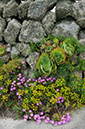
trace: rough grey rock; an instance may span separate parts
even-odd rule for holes
[[[72,13],[73,16],[76,20],[79,25],[83,28],[85,28],[85,0],[80,0],[82,1],[75,2],[73,5],[73,15]]]
[[[47,10],[46,8],[47,6],[45,5],[47,5],[44,0],[39,1],[31,2],[29,8],[28,9],[28,13],[27,17],[33,20],[42,20],[42,19],[44,16]]]
[[[3,60],[4,60],[5,63],[9,61],[10,57],[11,57],[10,54],[6,54],[0,57],[0,61]]]
[[[26,57],[31,53],[31,49],[29,45],[30,44],[18,43],[17,42],[16,47],[18,50],[19,51],[20,51],[22,55]]]
[[[34,72],[35,71],[30,68],[29,70],[28,77],[29,78],[33,79],[34,78],[35,78]]]
[[[57,0],[44,0],[45,3],[46,5],[46,9],[49,10],[53,8],[53,7],[57,2]],[[43,1],[43,0],[34,0],[37,1]]]
[[[11,52],[11,46],[12,45],[8,44],[6,46],[6,52]]]
[[[15,48],[17,47],[12,47],[11,54],[11,59],[12,59],[19,55],[21,53]]]
[[[85,77],[85,70],[84,72],[84,79]]]
[[[84,60],[85,60],[85,51],[82,53],[80,53],[80,57]]]
[[[28,0],[23,2],[19,5],[18,10],[18,15],[20,19],[26,18],[27,16],[29,5],[33,0]]]
[[[12,17],[15,16],[13,17],[17,16],[18,4],[14,1],[10,1],[4,6],[3,13],[3,17],[6,18]]]
[[[67,18],[65,17],[70,16],[72,15],[72,8],[73,2],[70,0],[59,0],[56,5],[56,19],[59,20],[63,18]]]
[[[19,37],[19,41],[26,43],[33,42],[41,42],[44,38],[45,34],[45,30],[43,28],[41,23],[40,22],[31,20],[27,21],[25,20],[22,25],[21,31]]]
[[[50,34],[52,29],[53,29],[55,20],[56,20],[55,13],[51,12],[48,12],[44,18],[43,17],[42,24],[47,34]]]
[[[71,62],[74,62],[77,66],[78,63],[78,59],[77,61],[78,57],[75,53],[71,58]]]
[[[11,44],[15,44],[17,36],[18,36],[20,28],[21,28],[21,26],[20,22],[19,22],[15,19],[14,19],[9,22],[7,27],[4,32],[4,38],[7,43]]]
[[[45,1],[47,5],[47,10],[54,8],[53,7],[57,2],[57,0],[45,0]]]
[[[79,76],[82,80],[82,71],[79,71],[79,72],[75,70],[74,73],[74,75]]]
[[[22,75],[26,78],[28,79],[29,73],[29,68],[27,68],[23,73]]]
[[[3,44],[3,42],[0,42],[0,48]]]
[[[28,12],[28,16],[27,17],[34,20],[42,20],[42,19],[45,15],[45,14],[47,11],[48,10],[52,8],[53,6],[57,1],[58,0],[37,0],[33,2],[32,2],[29,7]]]
[[[4,3],[6,4],[11,0],[0,0]]]
[[[79,39],[85,39],[85,30],[81,30],[79,33]]]
[[[0,17],[2,14],[4,5],[1,1],[0,4]]]
[[[1,17],[0,18],[0,41],[2,41],[3,37],[3,33],[5,29],[6,24],[5,20]]]
[[[34,70],[36,69],[35,65],[36,67],[36,63],[39,57],[40,53],[36,52],[32,52],[26,60],[29,65],[33,71]]]
[[[79,42],[80,44],[85,45],[85,37],[84,39],[80,39]]]
[[[60,22],[55,24],[55,26],[52,32],[52,35],[56,36],[61,35],[65,37],[70,37],[75,36],[73,37],[78,38],[78,33],[80,28],[75,21],[71,20],[72,21],[67,20],[63,20]]]

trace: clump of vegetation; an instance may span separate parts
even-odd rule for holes
[[[41,56],[40,56],[38,61],[37,62],[36,68],[40,71],[40,73],[46,76],[50,75],[50,74],[58,68],[56,66],[49,57],[50,56],[46,53],[42,53]]]
[[[56,64],[57,65],[59,65],[65,62],[66,56],[64,50],[62,48],[56,47],[58,48],[53,49],[50,54],[50,56],[52,59]]]
[[[6,52],[6,46],[4,45],[3,44],[0,48],[0,56],[3,56]]]
[[[75,52],[75,54],[79,54],[84,51],[85,45],[84,47],[80,47],[79,43],[78,45],[78,40],[72,37],[73,38],[64,38],[60,36],[57,37],[51,36],[46,37],[42,42],[37,44],[33,46],[31,45],[32,51],[40,51],[41,54],[37,62],[36,67],[37,68],[35,72],[36,77],[32,79],[30,78],[25,78],[23,75],[25,62],[18,59],[14,59],[7,64],[0,65],[0,113],[7,109],[10,109],[16,112],[16,118],[23,118],[25,122],[26,121],[31,119],[35,120],[37,124],[40,124],[42,119],[46,123],[50,123],[54,125],[64,124],[68,123],[71,119],[72,110],[79,108],[82,108],[83,105],[85,105],[85,76],[84,78],[80,78],[72,73],[76,70],[85,70],[85,61],[80,58],[80,55],[77,59],[78,64],[77,62],[76,65],[71,59],[72,56]],[[47,48],[51,47],[53,49],[52,50]]]

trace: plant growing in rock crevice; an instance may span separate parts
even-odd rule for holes
[[[0,48],[0,56],[3,56],[4,55],[6,51],[4,50],[6,50],[6,46],[4,45],[3,44]]]
[[[67,41],[69,40],[64,40],[60,45],[60,47],[64,49],[64,50],[68,56],[72,56],[74,52],[74,47]]]
[[[38,61],[37,62],[36,68],[40,71],[40,73],[46,76],[50,75],[51,73],[57,69],[57,67],[52,61],[47,53],[42,53],[41,56],[40,56]]]

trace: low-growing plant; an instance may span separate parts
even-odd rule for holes
[[[50,54],[50,56],[54,63],[55,61],[56,65],[59,65],[64,63],[66,58],[66,56],[64,50],[62,48],[56,47],[58,48],[53,49]]]
[[[51,45],[47,45],[49,46],[46,46],[44,51],[49,54],[52,50],[53,48],[53,46]]]
[[[0,56],[3,56],[6,52],[6,46],[4,45],[3,44],[0,48]]]
[[[64,49],[64,50],[68,56],[72,56],[74,53],[74,47],[70,44],[69,43],[67,40],[64,40],[60,45],[60,47]]]
[[[42,53],[41,56],[40,56],[38,61],[37,62],[36,68],[40,71],[40,73],[46,76],[50,75],[51,73],[57,69],[56,65],[54,64],[47,53]]]
[[[14,59],[7,64],[3,64],[0,68],[0,108],[1,112],[0,113],[7,109],[8,109],[12,110],[17,112],[16,113],[17,118],[22,118],[25,120],[23,121],[32,120],[30,119],[36,120],[37,124],[40,124],[42,119],[46,122],[44,123],[50,123],[55,125],[60,124],[64,124],[68,123],[71,119],[70,115],[72,110],[74,109],[81,108],[83,104],[84,106],[85,104],[85,78],[81,79],[77,76],[73,75],[73,71],[76,69],[84,70],[84,62],[82,67],[82,60],[79,56],[78,60],[78,64],[76,64],[72,61],[67,59],[66,56],[64,49],[60,47],[64,40],[73,46],[75,50],[74,53],[79,54],[80,50],[82,49],[78,46],[78,40],[74,39],[76,38],[68,39],[60,37],[56,37],[59,41],[59,43],[58,47],[53,49],[50,53],[43,52],[43,53],[39,50],[42,45],[49,46],[53,46],[53,40],[55,37],[53,36],[48,36],[48,38],[45,38],[42,42],[38,44],[39,46],[40,47],[33,46],[33,51],[38,50],[40,51],[41,55],[38,60],[36,65],[35,76],[33,79],[29,78],[28,79],[23,76],[24,66],[24,61],[22,62],[18,59]],[[45,45],[48,39],[51,44],[47,43],[49,45]],[[73,51],[70,51],[72,55]],[[75,52],[77,49],[79,51]],[[60,53],[60,57],[59,59],[59,55]],[[58,54],[53,54],[56,53]]]

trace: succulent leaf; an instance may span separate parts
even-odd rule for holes
[[[55,63],[54,65],[48,54],[46,53],[42,53],[38,61],[37,62],[36,68],[40,71],[40,73],[46,76],[50,75],[55,69],[56,71],[57,66],[56,68]]]
[[[53,41],[54,44],[59,45],[59,40],[56,38],[54,38]]]
[[[53,47],[52,45],[48,45],[50,46],[46,46],[45,51],[46,53],[50,53],[52,51]]]
[[[65,62],[66,57],[65,53],[63,49],[59,47],[58,47],[54,49],[53,49],[50,54],[51,59],[57,64],[55,65],[59,65]]]
[[[69,55],[67,56],[72,56],[74,52],[74,47],[67,41],[69,40],[64,40],[60,45],[61,49],[62,47],[66,53],[67,54]]]

